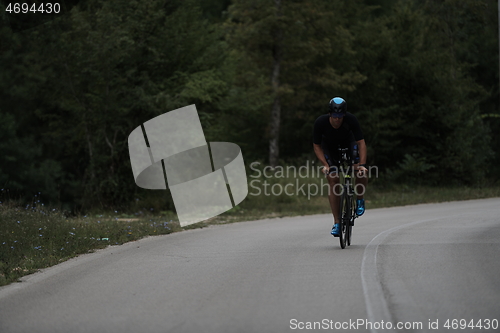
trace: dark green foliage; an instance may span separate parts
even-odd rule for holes
[[[356,63],[348,60],[354,53],[352,49],[353,37],[348,28],[348,15],[355,14],[358,0],[347,3],[340,1],[282,1],[282,16],[275,15],[275,5],[273,1],[251,1],[235,1],[229,9],[227,26],[230,45],[235,49],[234,54],[238,65],[236,74],[241,78],[233,83],[236,88],[243,88],[240,97],[240,109],[249,110],[241,113],[243,117],[248,117],[247,130],[262,132],[262,139],[269,139],[269,123],[274,94],[271,79],[273,71],[273,48],[278,42],[273,34],[278,28],[282,32],[280,41],[282,57],[279,80],[280,86],[277,93],[280,97],[282,113],[281,122],[281,145],[282,157],[295,159],[311,149],[312,124],[316,117],[326,112],[326,106],[334,91],[351,91],[366,78],[356,70]],[[266,155],[267,145],[261,144],[259,137],[258,152],[260,158]],[[255,89],[259,89],[264,96],[256,100],[252,95]],[[253,88],[249,92],[250,96],[245,95],[249,86]],[[257,117],[261,122],[251,121]],[[262,121],[268,125],[262,126]]]
[[[141,190],[134,183],[128,155],[127,138],[130,132],[142,123],[162,113],[190,104],[197,105],[207,141],[231,141],[241,146],[246,164],[267,159],[269,145],[271,108],[276,94],[281,100],[280,161],[302,165],[306,158],[312,158],[312,124],[318,116],[325,113],[328,99],[342,95],[348,102],[348,109],[360,119],[368,146],[369,164],[378,166],[388,181],[436,184],[440,183],[479,184],[487,177],[496,179],[500,168],[500,133],[498,73],[498,31],[495,1],[422,0],[282,1],[282,15],[277,17],[275,2],[270,0],[242,1],[237,0],[179,1],[88,0],[66,2],[65,14],[27,29],[18,28],[24,24],[2,14],[0,32],[0,185],[29,200],[33,193],[41,192],[46,202],[61,203],[72,209],[131,207],[137,198],[156,209],[174,210],[169,192]],[[277,41],[277,31],[281,31],[282,54],[279,90],[272,88],[273,49]]]
[[[5,34],[18,41],[16,60],[9,49],[2,55],[11,62],[5,64],[10,76],[5,75],[4,105],[17,117],[21,127],[29,131],[34,130],[39,141],[30,147],[37,152],[23,152],[15,147],[11,148],[29,159],[35,159],[44,152],[43,158],[51,157],[59,162],[66,175],[60,183],[52,182],[61,191],[56,195],[47,192],[48,200],[57,198],[87,208],[98,204],[102,207],[125,205],[140,194],[133,181],[128,154],[127,139],[129,133],[143,122],[169,110],[189,104],[197,104],[203,119],[209,119],[204,114],[226,89],[225,83],[218,72],[217,65],[224,56],[216,27],[203,20],[195,1],[154,1],[142,2],[114,0],[105,3],[90,1],[74,8],[70,13],[33,30],[14,35],[5,29]],[[22,186],[48,192],[37,182],[26,180]],[[19,85],[13,87],[12,78]],[[11,167],[9,174],[16,173]],[[19,68],[9,69],[14,64]]]
[[[32,197],[34,189],[43,190],[44,196],[51,197],[57,197],[58,190],[57,183],[61,180],[62,172],[61,167],[59,163],[49,158],[42,159],[42,147],[36,144],[35,135],[18,135],[22,131],[18,126],[14,117],[11,114],[0,112],[0,150],[2,153],[0,156],[0,186],[3,188],[11,188],[11,197]]]
[[[471,77],[472,64],[458,54],[458,50],[466,51],[471,35],[461,36],[451,44],[450,34],[462,35],[464,27],[458,27],[454,20],[461,21],[465,9],[460,7],[458,2],[451,1],[438,4],[443,11],[451,11],[456,14],[441,17],[436,9],[407,1],[400,1],[394,5],[392,15],[383,16],[363,24],[358,32],[360,53],[363,60],[361,72],[367,74],[368,79],[358,90],[351,94],[363,122],[370,150],[370,162],[393,171],[404,171],[405,156],[419,156],[435,167],[434,172],[427,172],[422,178],[425,183],[474,183],[484,177],[484,165],[491,154],[488,128],[480,118],[479,104],[487,97],[486,90]],[[469,23],[469,28],[473,29],[473,23]]]

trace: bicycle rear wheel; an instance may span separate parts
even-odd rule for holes
[[[346,246],[347,241],[348,237],[348,225],[350,224],[349,219],[346,219],[349,214],[349,199],[346,193],[345,188],[343,193],[340,197],[340,204],[339,208],[340,210],[339,214],[340,220],[340,233],[339,237],[340,243],[341,248],[344,249]]]

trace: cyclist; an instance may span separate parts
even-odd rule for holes
[[[358,121],[355,116],[347,111],[347,105],[345,100],[339,97],[335,97],[329,101],[329,114],[322,115],[316,119],[314,126],[313,145],[315,154],[324,166],[322,170],[327,176],[329,187],[329,201],[334,219],[334,224],[331,231],[332,236],[338,237],[340,232],[340,218],[339,213],[340,197],[341,191],[335,187],[339,182],[339,175],[340,157],[338,153],[338,148],[349,148],[350,156],[356,161],[353,166],[356,171],[356,188],[357,192],[356,209],[356,213],[359,217],[365,213],[365,204],[363,196],[368,180],[367,176],[366,161],[367,150],[365,141]],[[362,191],[359,191],[359,184],[361,184]],[[357,144],[358,150],[354,149]],[[359,164],[357,159],[359,155]]]

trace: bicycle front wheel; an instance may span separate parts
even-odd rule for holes
[[[351,245],[352,231],[352,225],[354,217],[353,206],[354,208],[354,201],[352,196],[351,196],[347,198],[348,203],[348,207],[347,211],[348,213],[346,219],[346,226],[347,224],[346,231],[347,245],[349,246]]]
[[[345,189],[344,192],[340,197],[340,208],[339,206],[340,212],[339,211],[340,221],[340,233],[339,237],[340,243],[341,248],[344,249],[346,246],[347,241],[349,236],[348,232],[348,228],[350,223],[349,218],[349,198],[347,195]]]
[[[346,238],[346,242],[348,246],[351,246],[351,242],[352,230],[351,220],[353,217],[353,207],[352,196],[346,195],[345,199],[346,203],[346,208],[344,218],[343,218],[345,226],[346,232],[345,230]]]

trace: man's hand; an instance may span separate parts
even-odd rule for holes
[[[322,172],[326,175],[328,175],[330,167],[328,166],[330,165],[325,165],[322,170]]]
[[[368,171],[369,170],[365,167],[363,166],[359,166],[359,164],[356,169],[357,169],[358,173],[358,177],[366,177],[366,175]]]

